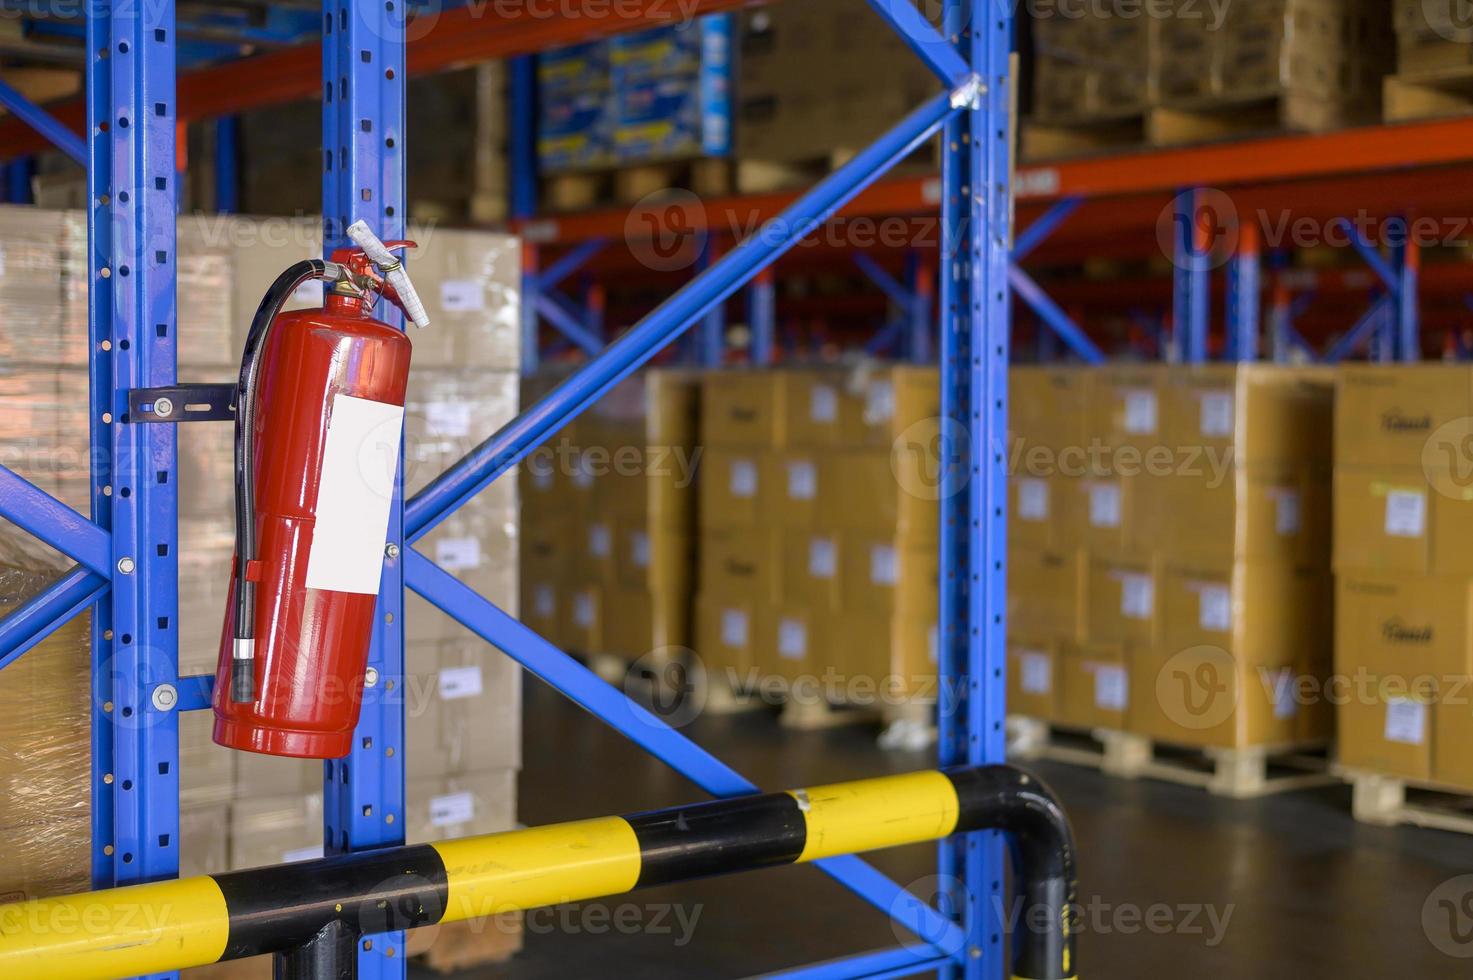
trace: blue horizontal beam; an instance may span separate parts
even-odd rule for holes
[[[212,705],[212,698],[216,675],[210,674],[183,676],[179,678],[178,689],[179,698],[177,711],[191,711],[209,709]]]
[[[1012,254],[1013,260],[1019,263],[1041,244],[1076,211],[1083,202],[1081,197],[1065,197],[1056,202],[1016,238]]]
[[[547,294],[539,292],[534,300],[537,312],[546,320],[562,335],[591,355],[597,355],[603,348],[601,341],[590,332]]]
[[[937,969],[949,962],[948,957],[938,957],[935,950],[929,947],[901,948],[859,954],[762,975],[764,980],[851,980],[858,978],[906,977]]]
[[[607,240],[600,238],[590,240],[582,243],[549,265],[545,270],[538,274],[538,285],[541,290],[552,289],[602,251],[607,246]]]
[[[1009,278],[1014,290],[1040,317],[1048,328],[1058,335],[1081,359],[1090,364],[1101,364],[1106,360],[1104,355],[1082,330],[1025,271],[1014,262],[1009,266]]]
[[[757,793],[760,788],[510,615],[501,610],[413,548],[405,549],[405,585],[583,708],[712,795],[725,798]],[[939,937],[937,945],[947,949],[960,949],[965,940],[957,925],[864,862],[851,856],[816,862],[817,866],[865,901],[888,914],[917,936]]]
[[[108,532],[5,466],[0,466],[0,515],[84,566],[107,577],[111,576],[111,540]]]
[[[1390,308],[1391,296],[1383,295],[1364,313],[1360,319],[1324,356],[1323,363],[1336,364],[1348,357],[1364,343],[1384,324],[1386,315]]]
[[[84,139],[6,82],[0,81],[0,102],[15,115],[82,167],[88,166],[88,152]]]
[[[0,670],[21,656],[93,603],[108,589],[110,581],[80,566],[75,566],[47,587],[21,604],[0,621]]]
[[[856,250],[852,255],[854,263],[870,282],[886,294],[891,303],[902,309],[909,310],[914,301],[914,295],[903,286],[867,254]]]
[[[941,81],[954,88],[961,85],[971,75],[971,69],[955,48],[932,24],[910,0],[868,0],[871,7],[931,69]]]
[[[651,358],[767,266],[827,221],[834,213],[935,134],[956,111],[950,93],[941,93],[929,100],[872,144],[723,256],[562,384],[459,461],[405,505],[405,533],[412,542],[427,532],[467,500],[516,465],[525,455]]]

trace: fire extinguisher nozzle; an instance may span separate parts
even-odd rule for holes
[[[253,703],[255,699],[254,656],[254,639],[236,637],[234,647],[231,674],[231,701],[238,704]]]

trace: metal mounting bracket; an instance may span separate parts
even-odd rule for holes
[[[138,423],[164,423],[218,421],[234,421],[237,384],[208,383],[133,389],[129,391],[129,420]]]

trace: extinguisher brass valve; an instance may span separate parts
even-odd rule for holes
[[[422,329],[429,326],[429,317],[403,265],[363,221],[359,219],[347,228],[347,235],[382,272],[389,285],[393,288],[406,314],[416,327]]]

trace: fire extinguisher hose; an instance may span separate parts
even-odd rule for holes
[[[252,321],[243,350],[236,408],[234,453],[235,473],[236,569],[234,603],[234,637],[230,697],[234,703],[249,703],[255,701],[255,583],[248,578],[248,571],[256,557],[255,462],[254,427],[261,352],[265,347],[267,336],[282,308],[300,285],[315,280],[328,280],[336,277],[336,267],[320,259],[299,261],[278,276],[266,293]]]

